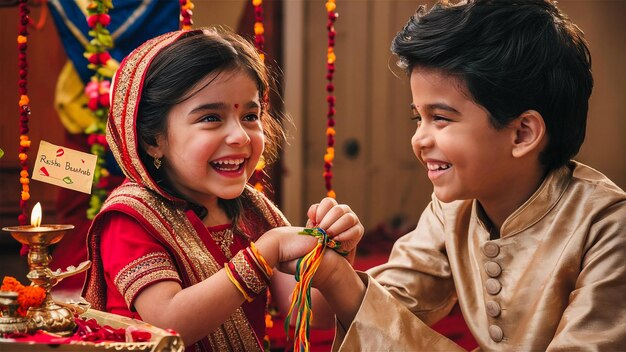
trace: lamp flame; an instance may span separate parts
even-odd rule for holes
[[[39,227],[41,223],[42,217],[42,211],[40,203],[38,202],[33,208],[31,214],[31,225],[35,227]]]

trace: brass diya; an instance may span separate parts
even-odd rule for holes
[[[4,291],[0,290],[0,312],[3,314],[0,317],[0,334],[13,333],[29,333],[34,329],[30,320],[22,317],[16,312],[19,305],[17,301],[19,293],[11,291]]]
[[[58,270],[54,272],[48,267],[52,258],[49,252],[49,246],[59,242],[68,231],[75,227],[71,225],[46,225],[40,226],[41,216],[41,209],[38,202],[31,216],[31,225],[8,227],[3,228],[3,231],[10,232],[13,238],[25,245],[30,246],[27,259],[30,270],[26,277],[35,285],[43,288],[46,294],[43,302],[38,308],[30,307],[26,316],[31,322],[35,329],[39,329],[65,336],[71,335],[75,327],[73,311],[65,305],[59,305],[54,302],[50,293],[51,288],[63,279],[87,270],[91,264],[90,260],[83,262],[76,267],[68,267],[66,271]]]

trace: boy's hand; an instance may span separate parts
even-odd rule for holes
[[[308,218],[307,227],[318,227],[324,230],[333,239],[341,242],[340,252],[349,252],[354,249],[364,234],[364,229],[357,216],[348,205],[342,204],[338,204],[335,199],[326,197],[319,203],[311,205],[307,213]]]

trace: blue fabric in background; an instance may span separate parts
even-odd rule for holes
[[[111,19],[110,25],[106,27],[114,38],[114,47],[108,51],[113,58],[119,62],[135,48],[147,40],[167,32],[179,29],[179,23],[180,5],[178,0],[113,0],[113,7],[109,12]],[[88,43],[91,39],[85,15],[74,0],[49,0],[48,5],[54,20],[58,32],[67,55],[72,62],[83,82],[87,83],[95,73],[87,67],[89,61],[84,57],[85,47],[70,28],[72,25]],[[135,18],[129,18],[135,14]]]

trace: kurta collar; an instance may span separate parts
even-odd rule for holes
[[[540,186],[531,197],[507,218],[504,222],[500,230],[500,238],[514,235],[523,231],[537,223],[550,212],[562,197],[572,177],[575,162],[571,162],[567,165],[550,172],[545,178]],[[484,226],[484,222],[478,214],[480,207],[477,200],[473,200],[473,208],[474,214]]]

